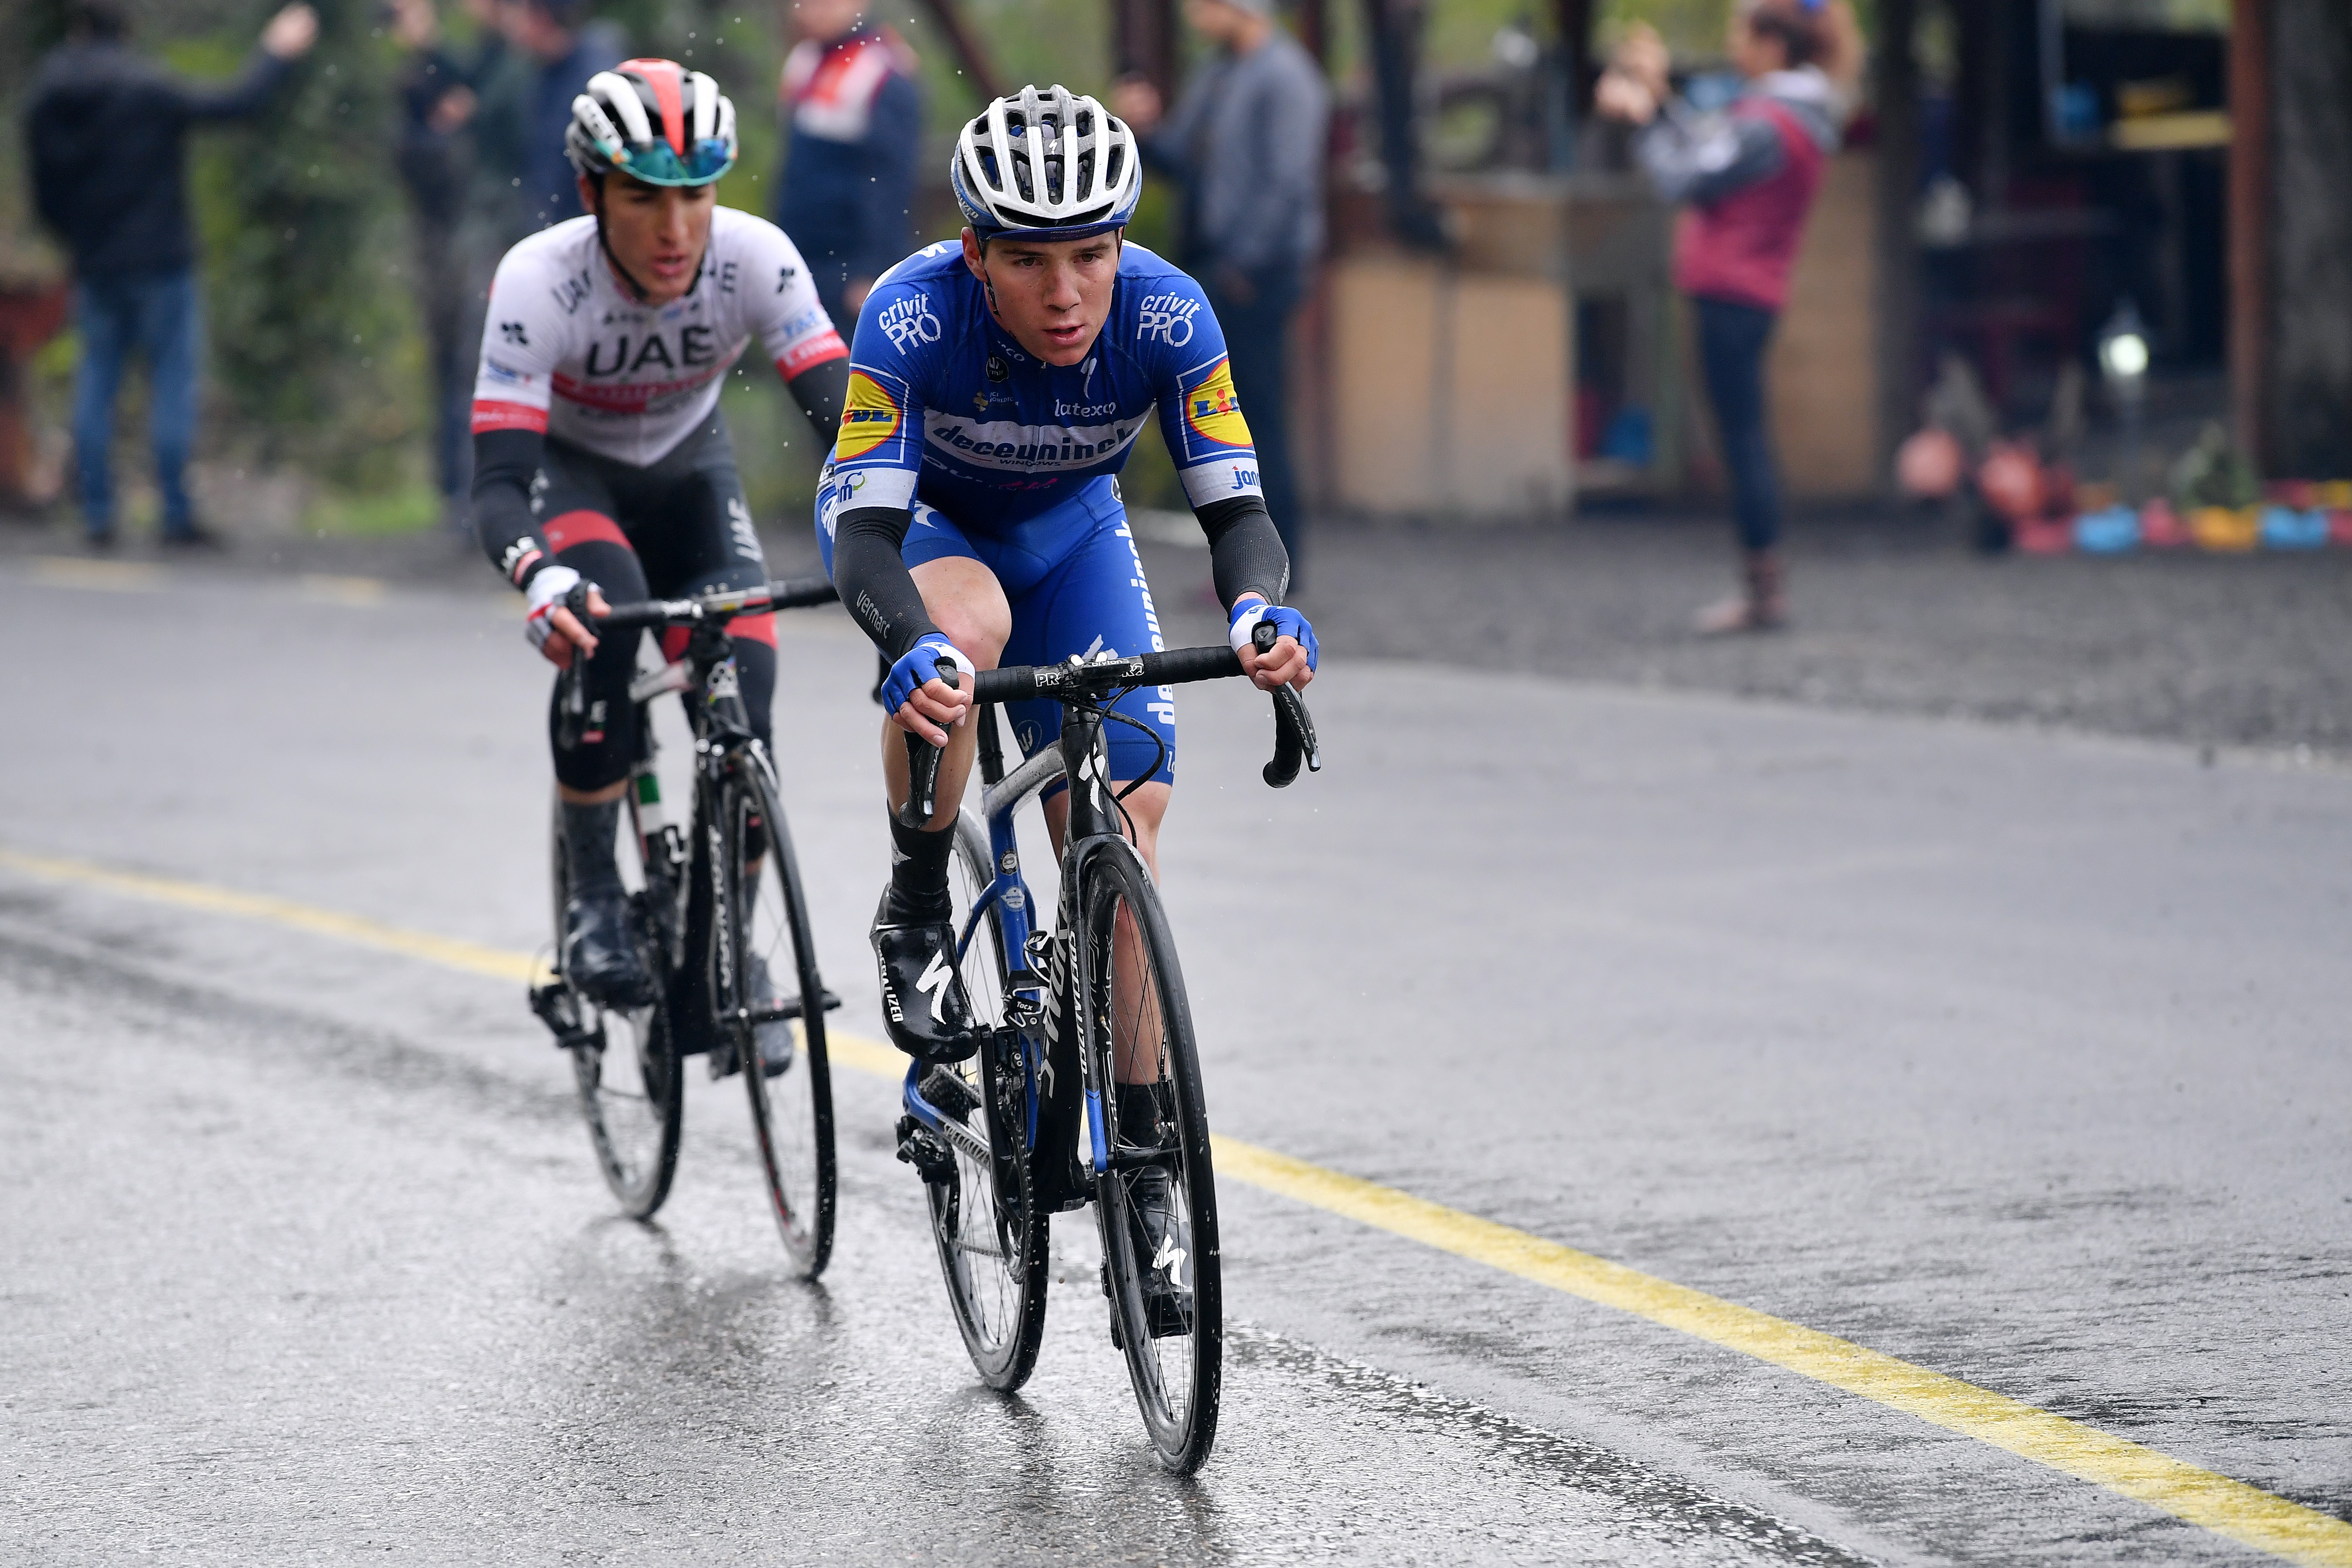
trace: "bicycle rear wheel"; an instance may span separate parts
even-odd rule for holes
[[[1163,1465],[1181,1475],[1197,1471],[1213,1447],[1219,1410],[1223,1329],[1215,1195],[1203,1097],[1191,1017],[1171,936],[1146,869],[1129,846],[1117,841],[1088,855],[1080,872],[1078,965],[1081,1029],[1095,1083],[1101,1085],[1110,1168],[1097,1176],[1097,1209],[1115,1340],[1123,1350],[1143,1421]],[[1120,1078],[1150,1086],[1152,1113],[1122,1121]],[[1153,1295],[1154,1272],[1183,1290]],[[1145,1191],[1164,1175],[1164,1194]]]
[[[953,1155],[952,1166],[927,1184],[932,1226],[950,1300],[969,1353],[985,1383],[1002,1392],[1017,1389],[1033,1371],[1045,1323],[1049,1222],[1032,1204],[1026,1106],[1020,1047],[993,1037],[971,1061],[930,1069],[924,1080],[925,1096],[950,1123],[945,1139]],[[988,840],[976,819],[961,816],[950,879],[956,931],[968,934],[960,973],[976,1026],[993,1032],[1004,1023],[1009,966],[1000,913],[992,904],[972,929],[971,909],[993,879]]]
[[[665,1202],[674,1179],[682,1123],[682,1077],[667,1009],[660,1002],[638,1009],[605,1009],[566,984],[562,991],[580,1043],[571,1048],[575,1086],[601,1173],[625,1215],[648,1219]],[[631,812],[622,816],[616,856],[631,891],[641,950],[648,973],[659,977],[667,970],[642,876],[642,847]],[[559,805],[552,837],[553,912],[560,964],[569,873]],[[667,987],[656,983],[656,995],[667,995]]]
[[[803,893],[782,805],[764,763],[741,754],[720,795],[720,920],[712,938],[712,1016],[731,1042],[746,1088],[771,1205],[785,1250],[805,1278],[817,1279],[829,1259],[835,1229],[836,1190],[833,1107],[825,1038],[825,1000]]]

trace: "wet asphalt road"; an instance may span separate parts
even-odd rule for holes
[[[613,1219],[552,1053],[511,986],[285,929],[0,869],[0,1560],[332,1561],[374,1552],[425,1560],[2233,1563],[2254,1553],[2094,1487],[1743,1357],[1231,1182],[1223,1185],[1233,1363],[1217,1458],[1194,1483],[1162,1478],[1145,1450],[1073,1216],[1038,1378],[1013,1402],[976,1388],[943,1306],[911,1175],[888,1157],[888,1086],[843,1071],[843,1238],[823,1287],[790,1281],[761,1208],[736,1086],[694,1084],[679,1188],[656,1226]],[[1314,692],[1329,767],[1283,795],[1256,784],[1267,725],[1240,689],[1189,690],[1165,865],[1220,1131],[1618,1260],[2013,1395],[2342,1516],[2352,1515],[2352,1059],[2343,1047],[2352,985],[2352,775],[2168,748],[1338,661]],[[16,562],[0,578],[0,847],[266,893],[516,951],[544,942],[542,679],[498,599],[209,575],[144,594],[72,587]],[[794,824],[845,1027],[878,1033],[857,934],[883,863],[865,646],[830,611],[788,620],[779,732]]]

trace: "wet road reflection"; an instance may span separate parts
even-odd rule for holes
[[[1081,1215],[1069,1217],[1038,1375],[1011,1399],[977,1386],[946,1311],[913,1178],[888,1156],[886,1086],[844,1074],[843,1232],[835,1266],[822,1285],[789,1279],[764,1215],[736,1086],[694,1082],[679,1189],[654,1224],[611,1217],[551,1054],[543,1089],[282,1009],[149,980],[134,967],[16,937],[0,940],[0,1117],[8,1188],[43,1198],[7,1218],[12,1426],[46,1436],[15,1482],[0,1555],[70,1560],[160,1550],[181,1561],[318,1559],[379,1546],[430,1558],[961,1563],[1426,1561],[1626,1563],[1858,1561],[1802,1531],[1622,1459],[1242,1324],[1231,1342],[1224,1439],[1209,1472],[1181,1482],[1151,1459],[1108,1334]]]

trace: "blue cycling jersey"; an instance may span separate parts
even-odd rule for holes
[[[967,268],[958,241],[928,246],[885,274],[865,300],[856,331],[845,409],[833,458],[832,501],[835,508],[909,507],[919,498],[971,534],[997,536],[1069,500],[1092,480],[1120,469],[1156,404],[1164,437],[1194,508],[1262,493],[1248,427],[1235,395],[1222,331],[1197,283],[1140,245],[1124,244],[1109,311],[1094,348],[1077,366],[1051,367],[1024,352],[991,316],[982,283]]]

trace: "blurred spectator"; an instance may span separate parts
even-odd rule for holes
[[[1216,48],[1164,118],[1160,95],[1149,81],[1130,77],[1113,89],[1112,108],[1138,133],[1146,161],[1171,173],[1181,189],[1181,265],[1202,283],[1227,338],[1235,390],[1254,439],[1265,501],[1290,555],[1294,592],[1303,573],[1302,526],[1287,437],[1288,327],[1323,241],[1323,180],[1328,107],[1327,88],[1316,61],[1272,18],[1269,0],[1185,0],[1185,21]]]
[[[1739,96],[1721,113],[1701,114],[1670,94],[1667,49],[1654,30],[1636,23],[1595,90],[1598,111],[1638,126],[1636,154],[1664,199],[1689,205],[1676,231],[1674,263],[1675,285],[1692,300],[1697,325],[1701,364],[1733,488],[1743,571],[1740,591],[1699,613],[1696,628],[1706,635],[1770,629],[1785,623],[1780,502],[1766,405],[1765,355],[1806,221],[1848,105],[1858,51],[1850,11],[1816,0],[1739,0],[1727,26],[1727,53],[1745,83]]]
[[[404,52],[394,83],[402,111],[396,164],[411,202],[416,227],[415,287],[427,342],[427,379],[433,411],[431,434],[438,485],[449,517],[461,520],[470,486],[469,405],[478,339],[467,332],[467,304],[473,279],[457,237],[467,208],[473,162],[465,132],[478,107],[477,81],[499,64],[504,39],[487,26],[496,18],[495,0],[472,0],[467,8],[485,27],[485,41],[470,64],[446,48],[435,0],[391,0],[394,36]]]
[[[519,184],[522,233],[527,234],[583,215],[573,171],[564,153],[564,135],[571,120],[572,100],[583,92],[591,75],[617,67],[629,56],[625,38],[615,24],[587,20],[588,0],[499,0],[499,30],[527,68],[510,113],[509,156]]]
[[[289,5],[271,19],[260,37],[258,53],[238,81],[223,86],[193,85],[172,77],[130,51],[128,16],[120,0],[73,0],[67,41],[45,59],[33,87],[26,126],[37,210],[68,241],[76,270],[76,321],[82,343],[75,393],[74,437],[86,526],[94,547],[112,543],[115,521],[110,463],[115,405],[127,356],[135,349],[147,363],[151,385],[151,433],[163,508],[163,538],[178,545],[218,542],[193,516],[184,476],[194,434],[202,332],[193,241],[185,195],[184,136],[193,123],[244,118],[257,112],[318,36],[317,16],[306,3]]]
[[[920,148],[922,105],[913,53],[893,30],[867,19],[868,0],[795,0],[787,7],[800,39],[786,57],[780,89],[780,111],[790,144],[774,208],[774,221],[789,235],[811,267],[820,299],[845,337],[854,332],[856,313],[876,278],[916,249],[911,211]]]

